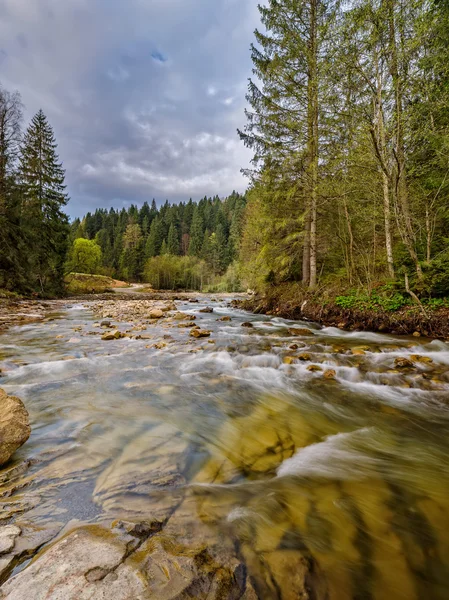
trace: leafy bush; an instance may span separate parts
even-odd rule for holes
[[[167,254],[151,258],[147,261],[144,270],[144,281],[150,284],[154,289],[166,289],[170,290],[181,289],[202,290],[204,286],[212,282],[213,276],[209,268],[205,262],[195,257],[189,256],[179,256]]]

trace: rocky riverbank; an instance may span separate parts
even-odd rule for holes
[[[234,305],[254,313],[269,315],[296,320],[302,319],[312,321],[324,326],[330,326],[349,331],[368,331],[400,335],[413,335],[445,340],[449,338],[449,308],[432,309],[427,307],[423,310],[419,305],[409,305],[394,311],[390,311],[379,309],[369,309],[343,308],[328,298],[300,293],[293,295],[282,288],[274,289],[264,295],[255,295],[247,299],[235,301]]]

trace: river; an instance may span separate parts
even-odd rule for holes
[[[15,455],[14,464],[0,473],[0,520],[57,533],[120,519],[135,523],[158,518],[167,534],[189,546],[201,540],[236,547],[259,598],[299,598],[294,582],[299,561],[309,569],[309,598],[377,600],[442,600],[449,597],[449,344],[441,341],[352,332],[247,313],[229,307],[227,301],[202,297],[199,303],[177,302],[177,309],[185,314],[152,321],[141,317],[118,322],[119,330],[133,336],[101,342],[98,323],[109,313],[107,304],[95,315],[89,302],[66,306],[41,322],[13,328],[0,336],[0,387],[23,399],[30,414],[32,437]],[[206,339],[189,337],[189,316],[212,334]],[[26,574],[33,553],[16,561],[7,577]],[[211,313],[199,312],[206,306],[214,307]]]

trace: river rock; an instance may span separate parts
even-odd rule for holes
[[[115,332],[106,333],[100,338],[104,341],[110,341],[119,339],[123,337],[120,331],[116,330]]]
[[[199,310],[200,313],[204,313],[209,314],[214,312],[214,309],[211,307],[206,307],[204,308]]]
[[[127,534],[115,534],[99,526],[91,526],[75,530],[45,551],[26,569],[6,582],[2,587],[0,597],[4,600],[39,600],[43,599],[60,600],[88,600],[112,598],[116,600],[136,600],[144,597],[145,585],[137,570],[124,563],[131,544],[136,543],[136,539]]]
[[[425,364],[431,364],[433,363],[433,359],[431,357],[418,355],[411,355],[410,358],[411,361]]]
[[[414,366],[412,361],[406,358],[402,357],[399,357],[395,359],[395,367],[401,369],[413,368]]]
[[[0,389],[0,466],[6,463],[17,449],[23,445],[29,438],[31,431],[29,423],[29,415],[23,403],[19,398],[7,395],[4,390]]]
[[[232,321],[231,317],[226,315],[227,316],[220,317],[222,318],[217,319],[217,321],[224,322],[228,322]]]
[[[310,330],[306,328],[289,328],[288,331],[289,335],[296,336],[314,336],[314,333]]]
[[[150,309],[149,315],[148,315],[150,319],[159,319],[163,317],[164,315],[164,314],[163,310],[159,309],[152,309],[151,311]]]
[[[242,323],[241,327],[248,328],[252,328],[255,326],[251,323],[249,322],[246,322]]]
[[[336,371],[333,369],[329,369],[324,372],[323,377],[328,380],[335,380],[336,378]]]
[[[9,552],[13,549],[15,543],[15,539],[21,534],[21,530],[19,527],[12,525],[5,525],[0,530],[0,556]]]
[[[296,360],[295,357],[289,356],[287,356],[283,358],[283,363],[287,365],[291,365],[295,363]]]
[[[191,336],[195,338],[203,338],[208,337],[211,335],[211,331],[198,329],[194,328],[190,333],[190,337]]]

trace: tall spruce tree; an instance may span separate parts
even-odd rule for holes
[[[41,109],[34,117],[26,132],[21,149],[20,164],[20,176],[23,204],[23,215],[30,252],[30,272],[33,276],[35,289],[45,294],[60,293],[63,288],[64,264],[67,249],[68,227],[68,220],[63,210],[68,200],[64,185],[65,173],[56,151],[57,147],[53,131]]]
[[[253,70],[261,86],[250,79],[247,98],[252,108],[246,112],[248,122],[244,131],[239,131],[240,136],[247,146],[254,150],[254,164],[264,168],[287,170],[291,173],[283,179],[287,183],[290,179],[290,190],[296,186],[298,195],[298,210],[294,218],[303,225],[303,282],[313,288],[317,281],[317,232],[320,140],[322,136],[320,129],[320,115],[324,106],[326,63],[331,52],[331,28],[339,2],[332,0],[268,0],[268,5],[259,5],[261,20],[266,29],[266,33],[256,30],[255,35],[259,47],[252,45]],[[298,188],[298,178],[302,184]]]

